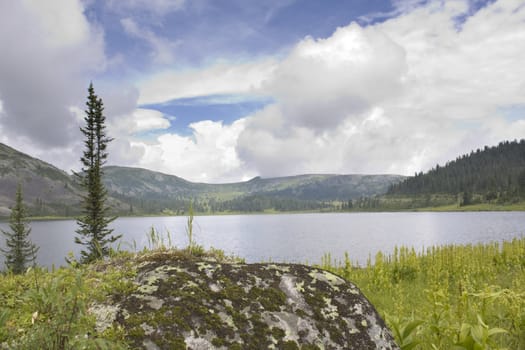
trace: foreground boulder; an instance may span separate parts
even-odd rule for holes
[[[96,305],[99,331],[115,323],[124,330],[133,347],[139,349],[358,349],[398,349],[391,334],[374,308],[354,285],[327,271],[302,265],[268,264],[229,264],[210,261],[172,260],[168,261],[144,261],[138,268],[135,290],[112,305]]]

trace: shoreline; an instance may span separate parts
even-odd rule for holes
[[[239,211],[233,212],[210,212],[204,213],[200,212],[194,213],[194,216],[219,216],[242,215],[275,215],[298,214],[340,214],[363,213],[399,213],[422,212],[512,212],[525,211],[525,202],[513,204],[500,205],[492,204],[475,204],[466,206],[448,205],[433,207],[412,208],[398,209],[383,209],[379,208],[371,209],[335,210],[283,211],[274,211],[274,210],[250,212],[243,212]],[[72,220],[76,220],[77,216],[36,216],[34,217],[28,217],[28,221],[49,221]],[[159,213],[153,213],[149,214],[123,215],[117,215],[117,218],[163,217],[186,217],[186,214],[180,215],[174,215]],[[1,217],[0,222],[8,222],[10,217]]]

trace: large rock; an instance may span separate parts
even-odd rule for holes
[[[391,334],[374,308],[355,285],[327,271],[302,265],[274,264],[228,264],[209,261],[173,260],[169,261],[145,261],[139,266],[136,281],[136,290],[113,305],[97,305],[93,309],[98,316],[98,326],[101,330],[115,322],[124,329],[134,348],[143,349],[346,349],[398,349]]]

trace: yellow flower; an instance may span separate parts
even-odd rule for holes
[[[32,318],[31,320],[32,324],[34,324],[38,317],[38,311],[36,311],[32,314]]]

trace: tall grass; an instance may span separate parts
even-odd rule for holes
[[[458,246],[454,245],[427,248],[425,252],[420,253],[411,248],[397,247],[391,255],[379,253],[363,267],[352,266],[350,255],[346,255],[344,260],[336,262],[328,254],[323,258],[321,266],[342,276],[358,285],[386,320],[403,350],[432,349],[496,349],[525,350],[525,237],[507,242]],[[0,347],[9,345],[13,348],[84,349],[116,349],[125,346],[123,330],[111,329],[99,335],[94,329],[95,321],[88,307],[97,300],[103,301],[112,296],[126,295],[133,292],[137,261],[140,261],[140,254],[157,254],[162,259],[168,254],[198,257],[205,251],[188,236],[191,253],[188,248],[178,251],[173,249],[170,234],[163,238],[153,228],[149,233],[149,245],[153,252],[131,253],[119,252],[112,261],[101,261],[99,266],[72,266],[51,271],[34,268],[22,275],[0,274]],[[205,253],[219,261],[231,261],[221,251],[211,250]]]
[[[516,350],[525,349],[525,237],[508,242],[459,246],[453,245],[428,248],[424,253],[417,253],[413,248],[397,247],[391,255],[378,253],[373,264],[370,260],[365,268],[353,267],[347,254],[343,262],[334,262],[328,254],[322,260],[322,267],[332,271],[356,283],[384,317],[396,336],[398,342],[403,349],[507,349]]]

